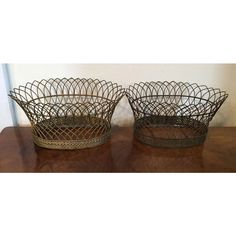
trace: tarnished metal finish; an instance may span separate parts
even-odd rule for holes
[[[134,114],[135,121],[134,128],[134,133],[137,139],[144,143],[158,147],[186,147],[198,145],[204,143],[207,133],[209,123],[228,96],[225,92],[218,89],[210,88],[203,85],[200,86],[195,83],[171,82],[166,81],[162,82],[143,82],[129,86],[129,88],[125,91]]]
[[[118,102],[124,94],[122,87],[114,83],[96,79],[65,78],[61,79],[52,79],[32,82],[10,91],[10,97],[16,101],[24,111],[31,123],[34,143],[39,146],[52,149],[80,149],[93,147],[105,143],[109,137],[111,132],[111,118],[114,110]]]

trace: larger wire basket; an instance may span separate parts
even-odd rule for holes
[[[162,82],[143,82],[132,85],[125,91],[134,114],[135,121],[134,128],[134,133],[137,139],[142,142],[157,147],[186,147],[198,145],[204,143],[207,134],[209,122],[211,121],[215,114],[226,99],[228,95],[219,89],[210,88],[204,85],[200,86],[195,83],[171,82],[166,81]]]
[[[111,132],[111,120],[113,112],[118,102],[124,94],[122,87],[114,83],[96,79],[65,78],[61,79],[52,79],[32,82],[10,91],[10,97],[15,100],[24,111],[31,123],[34,143],[41,147],[53,149],[80,149],[93,147],[105,143],[109,137]]]

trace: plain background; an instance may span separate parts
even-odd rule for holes
[[[10,126],[14,125],[13,124],[12,116],[11,112],[10,107],[11,102],[8,96],[9,88],[10,87],[7,87],[6,79],[3,66],[0,63],[0,112],[1,116],[0,121],[0,133],[5,127]]]
[[[1,12],[0,63],[159,63],[236,63],[235,1],[231,0],[195,0],[150,0],[140,1],[122,0],[118,1],[104,0],[99,1],[91,0],[81,1],[77,0],[57,1],[42,0],[37,2],[28,0],[18,1],[10,0],[1,2]],[[5,236],[18,235],[30,236],[53,235],[110,235],[177,235],[186,236],[193,235],[236,236],[235,217],[236,207],[235,174],[46,174],[0,174],[1,193],[0,198],[0,212],[1,234]]]

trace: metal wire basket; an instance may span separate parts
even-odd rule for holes
[[[204,143],[208,129],[209,123],[228,96],[225,92],[218,89],[210,88],[203,85],[200,86],[195,83],[171,82],[163,81],[165,82],[143,82],[129,86],[129,88],[125,91],[127,96],[135,117],[134,132],[136,138],[140,141],[147,144],[158,147],[186,147],[198,145]]]
[[[65,78],[61,79],[52,79],[32,82],[11,91],[9,96],[17,102],[24,111],[31,123],[34,143],[41,147],[53,149],[80,149],[93,147],[105,143],[110,136],[111,128],[111,118],[114,110],[118,102],[124,94],[122,87],[114,83],[96,79]]]

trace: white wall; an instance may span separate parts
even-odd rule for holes
[[[144,81],[168,80],[195,82],[199,84],[203,84],[214,87],[218,87],[229,92],[229,97],[218,112],[211,124],[215,126],[236,126],[236,65],[220,64],[13,64],[9,66],[13,87],[16,87],[30,81],[53,78],[72,77],[87,77],[98,78],[117,82],[125,87],[135,82]],[[124,98],[117,107],[113,119],[113,124],[124,125],[130,125],[133,121],[131,110],[127,102],[126,98]],[[28,125],[29,123],[26,117],[19,107],[17,107],[18,118],[20,125]]]
[[[8,126],[12,126],[13,122],[12,121],[9,104],[8,100],[7,91],[3,69],[3,65],[0,64],[0,131],[1,133],[2,129]]]

